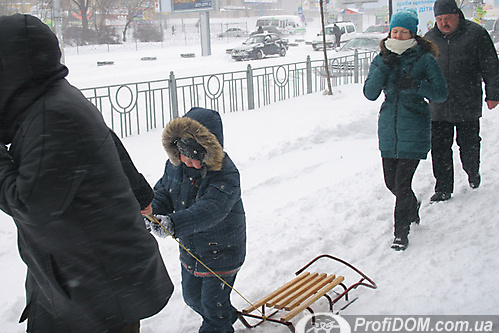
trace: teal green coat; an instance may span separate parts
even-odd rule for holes
[[[381,54],[377,55],[372,62],[363,90],[365,97],[370,100],[376,100],[383,90],[385,99],[379,112],[378,127],[379,148],[383,158],[408,159],[426,159],[431,145],[431,124],[429,107],[427,100],[435,102],[442,102],[446,100],[448,93],[446,81],[436,60],[432,54],[423,50],[419,45],[404,52],[401,56],[401,62],[399,68],[392,68],[383,63]],[[403,76],[403,72],[408,73],[420,84],[412,88],[402,90],[398,88],[396,83],[399,78]]]

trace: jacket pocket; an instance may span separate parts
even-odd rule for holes
[[[50,272],[52,275],[52,281],[51,286],[55,289],[54,291],[61,295],[66,300],[71,300],[70,294],[70,290],[67,276],[57,263],[55,259],[52,255],[49,255],[48,261],[48,265]]]
[[[419,116],[423,116],[429,118],[430,116],[429,108],[427,103],[423,100],[421,99],[417,99],[419,100],[413,100],[409,102],[402,103],[402,106],[407,110],[409,114],[414,114]]]
[[[88,171],[82,170],[77,170],[74,175],[73,178],[70,188],[66,196],[65,200],[61,206],[59,213],[63,213],[73,201],[74,200],[74,196],[85,176],[87,172]]]
[[[219,260],[223,257],[228,246],[225,244],[221,244],[218,242],[208,242],[204,252],[204,257],[208,258],[210,260]]]

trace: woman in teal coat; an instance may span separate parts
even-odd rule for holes
[[[417,12],[413,10],[406,10],[394,14],[390,23],[390,34],[380,42],[381,53],[374,58],[363,89],[365,97],[374,101],[384,91],[385,97],[379,114],[378,125],[379,148],[381,152],[385,184],[396,197],[394,216],[394,240],[391,247],[396,250],[405,250],[408,245],[408,237],[411,222],[420,223],[419,210],[420,205],[412,189],[412,180],[420,160],[426,158],[430,149],[431,135],[431,127],[430,113],[427,101],[443,102],[447,98],[448,92],[445,79],[436,60],[438,49],[436,45],[416,34],[418,22]]]

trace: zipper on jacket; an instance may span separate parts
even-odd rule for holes
[[[447,79],[450,75],[451,70],[450,67],[450,51],[451,45],[450,47],[451,39],[446,36],[443,37],[447,40],[447,67],[447,73],[443,76]],[[444,103],[446,109],[448,109],[450,108],[450,104],[446,102],[446,106]],[[448,112],[448,110],[444,110],[446,111],[447,114]]]
[[[400,95],[400,91],[398,86],[395,81],[396,93],[395,109],[394,116],[394,123],[395,143],[395,149],[394,154],[395,152],[395,158],[398,159],[398,133],[397,129],[398,113],[399,99]],[[397,78],[399,78],[401,71],[400,66],[397,71],[396,79]]]

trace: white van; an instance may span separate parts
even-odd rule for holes
[[[278,29],[281,33],[286,34],[305,34],[306,30],[304,23],[301,20],[299,16],[293,15],[275,15],[273,16],[262,16],[257,19],[256,24],[256,28],[262,27],[262,28],[270,26]]]
[[[341,43],[344,43],[349,40],[357,36],[357,31],[355,25],[351,22],[336,22],[335,24],[339,27],[342,32],[341,39]],[[326,48],[331,48],[331,49],[335,47],[335,37],[333,34],[333,30],[334,24],[330,24],[325,26],[326,42]],[[312,41],[312,46],[314,50],[323,50],[323,44],[322,31],[317,34],[318,38]]]

